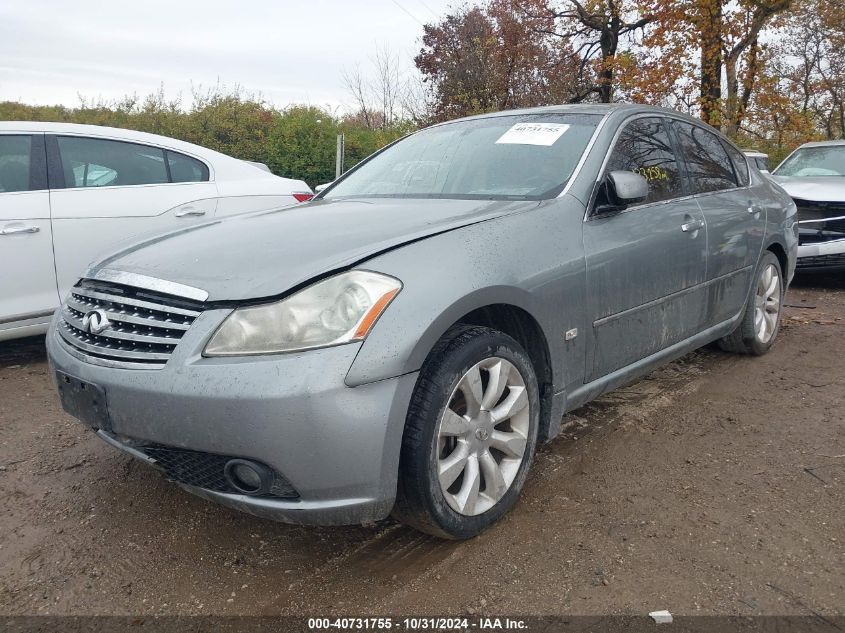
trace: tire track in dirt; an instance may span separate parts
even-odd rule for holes
[[[320,587],[325,599],[322,609],[340,605],[340,612],[348,612],[355,597],[348,589],[365,583],[369,600],[365,608],[378,612],[389,611],[419,590],[437,583],[450,574],[450,569],[457,567],[478,553],[474,551],[479,541],[488,541],[484,547],[499,547],[510,538],[499,530],[488,532],[469,543],[452,543],[418,533],[399,524],[388,524],[373,538],[365,540],[354,549],[337,556],[295,583],[295,588]],[[583,465],[584,456],[571,451],[576,437],[600,432],[604,428],[618,425],[629,426],[647,423],[650,417],[699,389],[702,377],[716,364],[724,370],[736,360],[732,357],[707,350],[699,350],[657,370],[638,382],[609,393],[565,417],[563,435],[539,450],[527,487],[535,494],[543,494],[543,488],[553,491],[576,459]],[[511,530],[521,530],[518,506],[507,518]]]

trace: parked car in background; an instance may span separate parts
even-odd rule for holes
[[[799,244],[798,251],[798,266],[803,269],[814,269],[845,268],[845,140],[807,143],[801,146],[786,158],[772,173],[773,179],[787,191],[796,203],[798,210]]]
[[[206,220],[291,205],[311,198],[313,194],[303,181],[277,177],[257,166],[199,146],[164,137],[122,129],[71,124],[28,122],[0,122],[0,271],[0,340],[45,332],[50,316],[90,262],[116,245],[140,235],[181,229]]]
[[[253,214],[161,237],[103,260],[87,271],[53,321],[46,343],[63,405],[107,442],[151,465],[196,494],[262,516],[299,523],[339,524],[375,521],[393,513],[418,529],[447,538],[470,538],[497,520],[516,502],[539,442],[556,436],[564,413],[699,346],[718,340],[727,351],[758,355],[767,352],[777,338],[782,300],[795,264],[794,204],[782,189],[750,167],[740,149],[697,119],[654,107],[581,105],[502,112],[445,123],[412,134],[367,159],[334,182],[314,201],[280,213]]]
[[[756,167],[760,171],[765,174],[768,174],[770,170],[769,165],[769,158],[768,154],[753,150],[744,150],[744,154],[748,157],[750,163]]]

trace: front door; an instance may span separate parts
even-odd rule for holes
[[[43,135],[4,133],[0,135],[0,330],[44,321],[58,306],[50,220],[50,203],[46,180],[46,166]]]
[[[599,378],[657,352],[698,332],[704,319],[704,287],[707,259],[707,231],[703,215],[694,199],[688,196],[685,182],[665,120],[660,117],[639,117],[626,123],[612,150],[603,174],[617,170],[632,171],[643,175],[649,183],[649,196],[644,202],[621,210],[602,211],[601,191],[584,225],[584,243],[586,260],[588,312],[591,316],[593,340],[588,352],[586,373],[588,381]]]

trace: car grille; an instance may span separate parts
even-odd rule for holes
[[[134,447],[155,461],[157,466],[164,470],[168,478],[176,482],[218,492],[241,494],[228,483],[224,474],[224,466],[233,457],[159,445],[135,446]],[[298,494],[289,482],[278,473],[274,473],[274,481],[269,491],[265,496],[284,498],[297,498]]]
[[[797,261],[797,267],[800,268],[827,267],[825,266],[836,267],[845,266],[845,254],[842,253],[838,254],[834,254],[815,256],[799,257]]]
[[[845,202],[820,202],[794,199],[797,207],[797,216],[800,232],[799,238],[800,244],[820,243],[845,237]]]
[[[66,347],[88,362],[128,368],[157,369],[163,368],[179,342],[202,310],[201,304],[165,295],[111,283],[89,280],[83,280],[73,288],[63,307],[58,332]],[[86,326],[85,317],[95,311],[106,316],[110,325],[99,333],[94,333]]]

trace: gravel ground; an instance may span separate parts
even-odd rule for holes
[[[467,543],[442,542],[389,521],[370,527],[308,528],[283,525],[237,513],[193,497],[144,466],[105,445],[62,411],[51,386],[42,340],[30,339],[0,345],[0,614],[442,614],[510,613],[561,614],[641,614],[664,608],[675,614],[845,614],[845,335],[845,276],[800,279],[789,292],[784,326],[774,351],[762,358],[735,357],[710,349],[698,350],[632,386],[620,389],[568,416],[566,433],[541,449],[520,503],[499,525]]]

